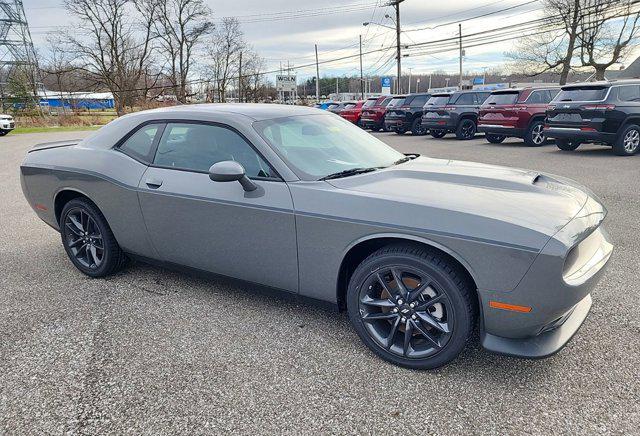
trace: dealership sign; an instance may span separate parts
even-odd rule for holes
[[[391,92],[391,77],[382,77],[381,80],[382,94],[390,94]]]
[[[296,84],[297,84],[295,75],[276,75],[276,91],[293,92],[296,90]]]

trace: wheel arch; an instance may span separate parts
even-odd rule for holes
[[[76,188],[67,187],[62,189],[58,190],[54,196],[54,212],[56,221],[59,226],[60,224],[60,219],[62,211],[65,205],[70,201],[74,199],[81,198],[85,198],[95,204],[91,198],[87,194]]]
[[[470,265],[456,252],[434,241],[419,236],[394,233],[383,233],[379,234],[369,235],[352,242],[346,249],[342,258],[338,274],[336,288],[336,299],[339,310],[346,310],[346,294],[350,278],[357,266],[368,256],[379,249],[385,246],[396,243],[405,243],[429,248],[435,250],[460,267],[472,284],[472,288],[477,299],[477,280],[474,272]]]
[[[640,116],[636,114],[632,115],[629,115],[621,124],[619,130],[618,128],[618,133],[619,133],[626,127],[631,124],[634,124],[640,126]]]
[[[539,113],[531,116],[529,120],[527,125],[527,129],[529,129],[531,126],[533,122],[540,121],[544,121],[547,115]]]
[[[470,119],[477,123],[478,118],[478,114],[477,113],[468,112],[460,114],[458,121],[459,122],[466,119]]]

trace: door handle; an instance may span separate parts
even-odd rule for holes
[[[159,179],[154,178],[150,178],[145,181],[145,182],[148,187],[155,189],[159,188],[162,185],[163,181]]]

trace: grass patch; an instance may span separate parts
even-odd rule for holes
[[[42,127],[38,126],[32,127],[18,127],[13,130],[9,135],[14,134],[37,133],[57,132],[74,131],[79,131],[96,130],[103,126],[97,125],[91,126],[54,126]]]

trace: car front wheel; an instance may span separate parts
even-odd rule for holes
[[[613,145],[613,150],[616,155],[625,156],[630,156],[636,154],[640,149],[640,127],[636,125],[628,125],[623,130],[616,141]]]
[[[80,198],[69,201],[62,210],[60,221],[60,229],[63,246],[74,266],[86,275],[93,277],[104,277],[118,271],[125,265],[127,258],[120,248],[106,220],[98,208],[89,200]]]
[[[491,143],[496,144],[502,143],[506,138],[506,136],[505,135],[501,135],[491,134],[487,133],[485,136],[486,140]]]
[[[426,128],[422,126],[421,118],[418,117],[413,121],[411,129],[413,135],[417,136],[421,136],[425,134],[426,134],[427,129]]]
[[[477,127],[475,121],[472,119],[467,118],[462,120],[459,124],[456,130],[456,138],[460,140],[469,140],[474,138],[476,133]]]
[[[524,140],[526,146],[534,147],[546,145],[547,139],[544,134],[544,122],[540,120],[533,122],[529,127],[525,135]]]
[[[555,141],[557,146],[560,150],[567,151],[572,151],[576,149],[581,145],[579,141],[560,138],[559,138]]]
[[[429,369],[441,366],[451,361],[462,351],[470,337],[475,323],[477,310],[472,295],[472,287],[461,268],[432,249],[400,244],[381,248],[366,259],[356,268],[350,280],[347,296],[347,305],[350,320],[361,339],[372,351],[384,359],[400,366],[417,369]]]

